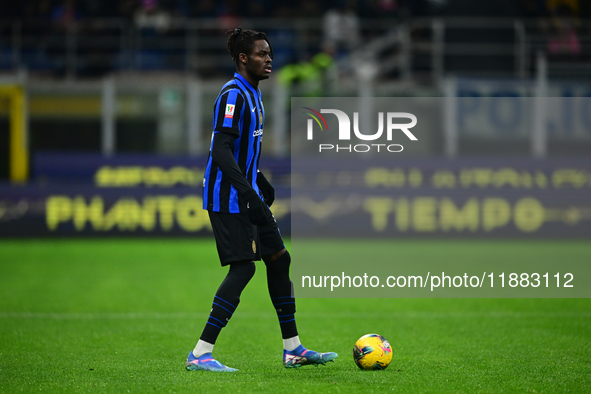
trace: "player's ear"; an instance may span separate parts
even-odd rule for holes
[[[239,60],[244,66],[247,62],[247,55],[244,53],[240,53],[238,57]]]

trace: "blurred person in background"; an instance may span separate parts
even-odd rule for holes
[[[581,54],[581,43],[577,32],[577,28],[580,24],[579,17],[579,10],[580,8],[578,0],[547,0],[547,7],[552,19],[552,34],[548,42],[548,52],[552,55],[573,55],[577,56]]]
[[[52,8],[51,14],[51,18],[54,23],[64,27],[66,27],[70,25],[76,21],[82,18],[82,13],[75,0],[63,0]]]
[[[149,30],[153,30],[159,32],[165,32],[169,29],[171,21],[171,16],[168,11],[160,7],[157,0],[142,0],[140,7],[136,11],[134,15],[134,21],[137,27],[144,31]]]
[[[344,56],[357,47],[360,41],[360,27],[359,18],[357,14],[356,3],[350,0],[346,2],[338,0],[334,3],[333,7],[328,10],[323,17],[324,51],[334,57],[338,58]]]

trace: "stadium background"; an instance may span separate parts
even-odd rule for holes
[[[0,262],[3,292],[0,314],[3,324],[2,373],[6,378],[2,391],[106,389],[142,391],[147,384],[128,380],[126,366],[138,362],[132,354],[156,348],[159,368],[172,371],[196,338],[222,270],[214,270],[215,254],[207,214],[201,210],[201,180],[210,140],[213,100],[234,69],[226,50],[224,32],[238,25],[267,32],[275,51],[272,77],[261,84],[267,114],[262,170],[272,178],[278,197],[273,210],[288,240],[292,213],[306,216],[311,236],[321,236],[327,219],[322,203],[291,212],[290,184],[303,181],[334,188],[348,187],[375,197],[371,206],[354,211],[360,228],[369,236],[396,246],[405,259],[437,259],[441,247],[457,259],[500,258],[507,259],[536,258],[548,265],[563,258],[588,263],[591,214],[591,4],[588,0],[500,1],[437,0],[297,1],[282,4],[270,1],[159,1],[27,0],[0,3]],[[400,300],[396,305],[377,299],[374,305],[402,322],[393,327],[357,300],[301,300],[302,329],[317,347],[327,344],[348,349],[356,338],[372,330],[408,341],[408,347],[398,346],[397,376],[351,378],[346,366],[329,377],[336,382],[311,382],[309,387],[339,391],[339,384],[417,391],[589,390],[588,350],[589,306],[587,300],[427,301]],[[441,114],[441,125],[420,138],[420,146],[390,163],[371,159],[369,169],[359,172],[345,164],[319,170],[310,163],[294,174],[290,157],[290,97],[444,97],[452,106],[452,121]],[[512,356],[510,361],[495,353],[488,354],[493,369],[476,363],[477,378],[467,379],[468,366],[441,350],[445,346],[467,354],[466,364],[479,359],[477,330],[484,336],[483,347],[494,348],[504,337],[521,344],[534,329],[536,340],[521,347],[498,349]],[[237,331],[260,335],[252,326],[269,317],[245,302],[245,319],[228,328],[227,341],[244,342]],[[91,370],[83,359],[65,355],[83,348],[111,369],[112,377],[55,371]],[[22,359],[20,352],[39,343],[56,364],[24,375],[21,369],[40,365],[41,358]],[[437,374],[414,375],[418,369],[434,371],[435,362],[460,373],[446,386]],[[89,345],[96,341],[102,349],[110,349],[109,334],[125,357],[120,360]],[[181,289],[200,284],[205,290],[190,303]],[[504,362],[515,366],[515,375],[503,382],[497,378]],[[429,344],[412,334],[415,325],[429,327]],[[245,297],[264,303],[264,282]],[[173,385],[159,390],[181,390],[177,377],[153,375]],[[266,386],[277,392],[297,386],[298,380],[283,375],[287,386]],[[326,331],[313,328],[315,320],[332,317]],[[230,382],[208,379],[205,385],[213,391]],[[406,200],[407,220],[400,220],[398,201]],[[248,364],[249,360],[225,351],[225,358]],[[350,312],[351,316],[333,315],[331,307]],[[248,381],[238,380],[233,388],[239,392]],[[545,370],[553,363],[562,378]],[[97,323],[106,334],[97,334],[91,325]],[[51,339],[36,325],[39,321],[51,334]],[[441,346],[436,354],[428,355],[435,343]],[[192,331],[177,334],[183,324]],[[520,359],[525,349],[533,358]],[[558,362],[545,351],[562,356]]]
[[[300,2],[281,6],[271,2],[196,2],[147,0],[111,3],[87,1],[34,1],[2,6],[0,67],[2,73],[0,147],[0,178],[3,182],[0,206],[0,233],[4,236],[53,235],[208,235],[207,219],[199,209],[201,175],[209,145],[212,103],[221,84],[234,69],[225,50],[225,30],[239,24],[268,32],[275,54],[273,78],[261,85],[267,104],[266,134],[262,167],[273,179],[279,195],[276,214],[286,232],[289,228],[290,142],[290,97],[306,96],[367,97],[415,96],[448,97],[456,109],[457,119],[449,121],[442,113],[439,123],[421,136],[420,148],[410,151],[411,161],[400,160],[384,167],[378,163],[365,174],[338,171],[291,175],[335,185],[349,177],[361,188],[382,189],[402,196],[408,193],[426,197],[447,192],[461,216],[464,202],[485,193],[514,200],[527,195],[539,203],[540,227],[518,235],[587,235],[591,209],[585,198],[590,186],[588,157],[591,149],[589,29],[587,2],[500,2],[486,6],[459,1]],[[462,235],[474,233],[460,220],[448,231],[439,227],[417,233]],[[520,101],[520,97],[556,97],[547,102]],[[533,122],[535,110],[550,114],[545,121]],[[496,219],[510,223],[514,217]]]

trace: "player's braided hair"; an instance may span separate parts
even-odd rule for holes
[[[273,58],[273,49],[265,33],[252,30],[245,30],[240,27],[233,30],[229,30],[226,34],[230,34],[227,41],[227,48],[234,62],[238,63],[238,58],[240,53],[250,54],[254,48],[254,43],[258,40],[264,40],[268,43],[270,50],[270,57]]]

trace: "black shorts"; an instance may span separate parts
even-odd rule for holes
[[[208,211],[216,243],[217,250],[222,267],[233,262],[247,260],[261,260],[261,256],[265,256],[273,254],[285,248],[281,235],[274,217],[271,223],[263,226],[255,226],[249,220],[247,214],[236,214]]]

